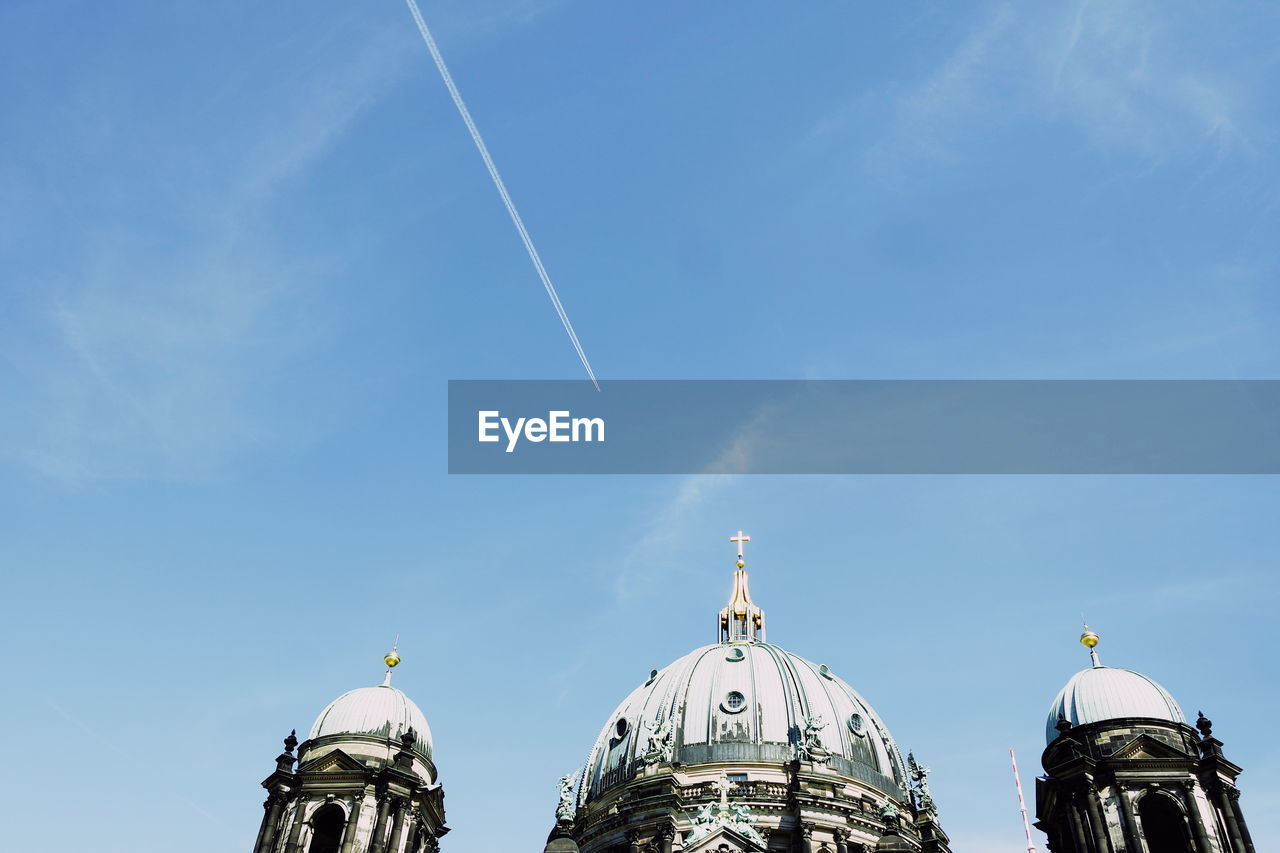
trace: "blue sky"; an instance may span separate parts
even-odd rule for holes
[[[1087,657],[1076,641],[1081,610],[1103,635],[1103,661],[1143,670],[1214,719],[1229,756],[1245,767],[1242,802],[1261,850],[1280,843],[1280,759],[1272,735],[1277,481],[1262,477],[450,477],[445,474],[444,387],[448,378],[577,378],[581,371],[403,3],[9,2],[0,7],[0,139],[0,564],[3,568],[4,727],[32,738],[0,794],[25,806],[6,836],[17,847],[55,851],[217,851],[249,847],[279,740],[344,690],[381,679],[380,655],[398,632],[405,661],[396,678],[432,721],[455,853],[539,848],[553,816],[556,777],[579,765],[611,710],[651,670],[708,641],[730,582],[733,530],[750,532],[754,592],[769,614],[769,639],[832,668],[874,703],[901,744],[934,768],[933,789],[956,850],[989,853],[1022,845],[1006,749],[1017,746],[1026,782],[1036,773],[1047,704]],[[452,0],[423,7],[599,375],[616,378],[1275,378],[1280,359],[1276,74],[1280,13],[1272,3],[1084,2],[1049,8],[997,3],[618,3]]]

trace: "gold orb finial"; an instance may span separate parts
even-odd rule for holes
[[[384,657],[384,662],[389,668],[393,668],[401,662],[401,659],[395,647]]]
[[[1087,648],[1092,649],[1096,647],[1099,643],[1100,638],[1098,634],[1090,629],[1086,626],[1085,630],[1080,637],[1080,642]]]
[[[736,563],[737,568],[741,569],[745,567],[745,563],[742,559],[738,559]]]

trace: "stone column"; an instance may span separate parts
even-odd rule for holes
[[[289,835],[285,849],[285,853],[298,853],[299,849],[299,840],[303,823],[302,819],[305,812],[305,808],[306,798],[299,794],[293,817]]]
[[[417,809],[410,808],[406,817],[409,821],[409,830],[408,839],[405,848],[405,853],[417,853],[418,843],[420,839],[421,825],[421,816]]]
[[[404,821],[406,809],[406,804],[404,800],[398,800],[395,806],[395,810],[391,832],[391,836],[387,848],[387,853],[400,853],[400,843],[402,839]]]
[[[675,834],[675,828],[669,825],[661,829],[660,838],[660,849],[661,853],[672,853]]]
[[[1236,817],[1235,813],[1225,791],[1225,786],[1219,783],[1214,789],[1214,799],[1223,816],[1233,853],[1249,853],[1244,843]]]
[[[1201,853],[1214,853],[1214,849],[1210,844],[1196,792],[1196,785],[1194,781],[1190,781],[1185,784],[1183,789],[1188,811],[1191,827],[1197,850]]]
[[[626,837],[629,844],[629,853],[641,853],[642,849],[639,830],[632,829],[626,831]]]
[[[1100,793],[1095,785],[1090,785],[1086,790],[1085,796],[1092,832],[1098,853],[1110,853],[1111,847],[1110,839],[1106,831],[1105,821],[1100,806]],[[1123,798],[1123,792],[1119,793]]]
[[[353,853],[355,841],[358,833],[358,826],[361,810],[366,793],[362,790],[354,796],[342,839],[341,853]]]
[[[814,825],[810,823],[804,823],[800,829],[802,842],[801,847],[802,853],[814,853],[813,837]]]
[[[834,832],[834,839],[836,847],[836,853],[848,853],[848,848],[847,843],[849,836],[849,831],[842,829],[836,829]]]
[[[368,847],[369,853],[385,853],[385,829],[390,806],[390,795],[383,793],[378,795],[379,808],[374,829]]]
[[[1128,840],[1125,848],[1131,853],[1140,853],[1147,850],[1133,808],[1132,803],[1125,788],[1117,781],[1116,786],[1117,796],[1124,822],[1127,828],[1126,836]]]
[[[258,848],[258,853],[269,853],[273,846],[281,812],[284,802],[284,795],[278,792],[272,792],[263,807],[268,809],[268,813],[261,836]]]
[[[270,794],[263,804],[264,812],[259,831],[254,844],[254,852],[260,850],[266,831],[270,814],[270,808],[271,798]]]
[[[1085,853],[1088,849],[1083,826],[1083,815],[1077,800],[1068,804],[1067,815],[1068,813],[1068,821],[1073,835],[1075,848],[1081,853]]]
[[[1256,853],[1249,830],[1242,814],[1238,803],[1240,795],[1239,789],[1233,786],[1227,789],[1227,795],[1234,815],[1247,853]]]

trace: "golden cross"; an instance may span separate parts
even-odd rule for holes
[[[738,543],[737,554],[739,559],[742,559],[743,555],[743,543],[750,541],[750,537],[744,534],[742,530],[739,530],[736,537],[731,537],[729,541]]]

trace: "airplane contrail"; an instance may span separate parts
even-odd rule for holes
[[[470,114],[435,42],[415,0],[406,0],[409,9],[457,108],[482,158],[530,257],[540,279],[594,387],[598,391],[600,387],[583,348],[526,228],[489,152]]]

